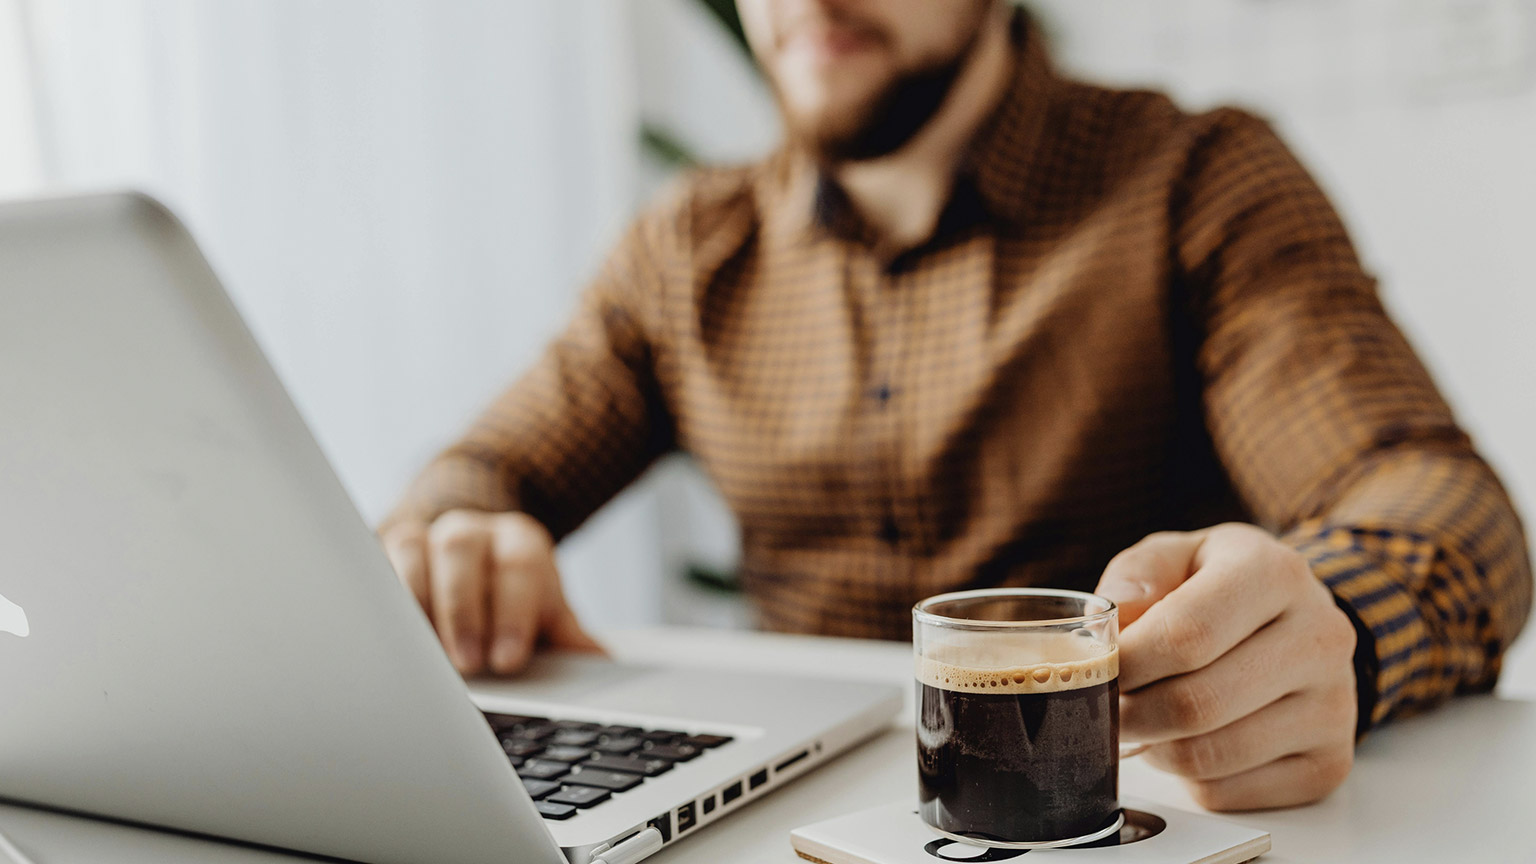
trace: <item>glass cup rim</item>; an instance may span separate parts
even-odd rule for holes
[[[1049,588],[987,588],[945,593],[926,598],[915,605],[912,610],[914,620],[922,624],[960,630],[986,631],[1088,624],[1102,621],[1117,615],[1118,605],[1108,598],[1088,592]],[[955,618],[928,611],[929,607],[952,601],[987,597],[997,598],[1020,597],[1050,597],[1089,600],[1106,604],[1106,608],[1098,612],[1083,615],[1049,619],[1007,620],[990,620]]]

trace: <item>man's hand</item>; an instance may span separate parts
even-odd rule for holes
[[[539,639],[552,647],[600,652],[602,648],[580,626],[564,597],[556,567],[552,537],[540,523],[525,514],[455,510],[444,514],[431,524],[401,523],[388,527],[380,536],[394,568],[432,620],[452,662],[466,676],[486,670],[509,675],[526,666]]]
[[[1196,801],[1211,810],[1239,810],[1290,806],[1318,801],[1339,786],[1351,770],[1358,704],[1352,661],[1356,638],[1352,624],[1301,556],[1258,527],[1229,523],[1193,533],[1155,533],[1111,560],[1096,591],[1120,604],[1122,739],[1151,745],[1144,756],[1155,766],[1182,776]]]

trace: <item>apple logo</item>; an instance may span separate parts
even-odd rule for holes
[[[8,632],[20,637],[27,637],[30,631],[27,617],[23,609],[0,594],[0,632]]]

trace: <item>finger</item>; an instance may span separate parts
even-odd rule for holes
[[[1215,811],[1239,811],[1294,806],[1313,803],[1320,800],[1336,789],[1347,778],[1353,762],[1353,746],[1345,744],[1285,757],[1240,774],[1215,780],[1189,782],[1189,792],[1201,806]]]
[[[494,579],[492,585],[492,636],[490,644],[490,666],[498,674],[512,674],[525,666],[532,654],[537,637],[541,587],[548,582],[551,574],[544,572],[551,567],[547,548],[515,523],[503,520],[498,522],[493,538]]]
[[[430,583],[434,622],[451,659],[462,674],[473,674],[483,669],[486,628],[490,537],[480,517],[456,510],[441,517],[431,527],[429,549]]]
[[[1324,674],[1319,656],[1292,650],[1306,629],[1292,616],[1282,616],[1206,667],[1190,673],[1167,678],[1121,695],[1121,734],[1130,740],[1153,744],[1198,735],[1222,728],[1306,687]]]
[[[1152,534],[1116,555],[1107,566],[1094,592],[1115,602],[1119,607],[1119,622],[1122,629],[1140,617],[1152,605],[1184,582],[1193,570],[1193,558],[1205,532],[1160,532]]]
[[[1282,613],[1303,579],[1313,581],[1304,561],[1257,528],[1235,527],[1229,531],[1211,530],[1194,555],[1195,570],[1188,580],[1155,604],[1120,636],[1121,688],[1125,693],[1171,676],[1187,673],[1207,666]]]
[[[1320,691],[1306,691],[1290,695],[1229,725],[1208,733],[1161,743],[1148,748],[1143,757],[1155,767],[1191,779],[1205,781],[1235,776],[1291,755],[1317,748],[1321,742],[1334,746],[1350,744],[1353,727],[1352,693],[1344,700],[1336,698],[1339,694]]]
[[[384,547],[387,555],[400,580],[412,593],[418,603],[430,618],[431,610],[428,570],[426,528],[417,526],[414,530],[402,528],[391,531],[384,539]]]
[[[561,593],[556,598],[556,604],[549,616],[544,630],[548,644],[552,647],[567,650],[600,653],[606,653],[606,649],[587,633]]]

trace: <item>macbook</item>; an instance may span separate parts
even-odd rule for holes
[[[447,661],[430,625],[389,564],[238,314],[187,233],[165,208],[145,196],[129,193],[0,205],[0,798],[345,859],[386,864],[631,863],[708,827],[886,727],[901,704],[896,688],[857,681],[781,679],[744,672],[626,666],[594,656],[546,655],[518,678],[466,685]]]

